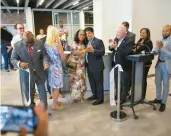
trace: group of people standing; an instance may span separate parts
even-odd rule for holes
[[[128,31],[129,26],[129,22],[123,22],[122,25],[117,30],[116,34],[116,38],[110,43],[109,50],[113,51],[113,64],[114,66],[118,64],[122,65],[123,71],[121,74],[121,104],[125,103],[129,97],[127,97],[131,94],[129,93],[131,86],[131,76],[132,66],[131,61],[129,61],[125,58],[129,55],[143,53],[151,53],[159,56],[155,68],[155,73],[156,95],[156,99],[155,99],[149,102],[154,103],[159,103],[160,107],[159,111],[161,112],[165,111],[167,99],[168,98],[169,86],[171,74],[171,26],[166,24],[163,28],[162,33],[163,39],[162,41],[158,41],[156,42],[156,46],[153,51],[153,44],[151,40],[150,30],[147,28],[142,28],[140,31],[140,38],[136,44],[135,43],[135,34],[132,33]],[[144,78],[143,85],[144,87],[142,99],[145,99],[146,95],[147,85],[147,79],[148,73],[152,63],[153,62],[149,60],[149,61],[144,62]],[[115,71],[115,75],[116,93],[117,91],[118,80],[118,76],[117,74],[118,70],[116,68]],[[162,84],[163,82],[163,86],[162,88]]]
[[[12,64],[17,68],[19,68],[20,74],[20,78],[21,90],[23,91],[27,101],[32,100],[29,104],[31,106],[35,105],[34,99],[35,91],[35,83],[36,85],[40,96],[40,100],[44,103],[46,108],[48,107],[47,100],[47,96],[45,86],[45,82],[47,78],[49,84],[53,100],[52,108],[57,110],[61,109],[60,90],[63,86],[63,77],[62,62],[66,60],[66,56],[64,54],[64,49],[61,43],[60,32],[53,26],[48,26],[47,31],[47,35],[40,38],[35,38],[32,32],[28,31],[24,31],[24,24],[15,24],[18,31],[18,35],[13,38],[12,43],[14,43],[11,59]],[[74,39],[71,45],[70,44],[71,54],[69,60],[76,63],[76,69],[69,68],[71,95],[74,101],[81,100],[81,101],[85,100],[86,84],[86,66],[88,72],[92,90],[93,96],[87,99],[89,100],[96,100],[91,104],[96,105],[103,103],[104,100],[103,95],[103,74],[104,66],[102,56],[104,55],[105,51],[104,45],[102,40],[95,38],[93,28],[89,27],[84,30],[78,30],[75,35]]]
[[[65,46],[67,43],[68,30],[62,28],[58,30],[52,25],[48,26],[47,31],[47,35],[41,34],[35,39],[31,31],[24,31],[24,24],[15,24],[18,34],[18,35],[13,38],[12,42],[11,42],[14,48],[12,54],[11,60],[14,66],[20,69],[20,75],[21,89],[26,93],[24,93],[28,102],[29,98],[29,94],[31,98],[30,106],[34,106],[35,83],[37,86],[40,97],[40,100],[44,103],[47,109],[47,96],[45,86],[45,81],[48,80],[50,94],[52,94],[53,101],[52,108],[57,110],[61,109],[61,103],[60,99],[61,95],[60,90],[63,86],[63,75],[62,62],[71,62],[75,65],[74,68],[68,66],[71,95],[74,101],[82,101],[87,100],[92,101],[92,105],[98,105],[104,103],[103,74],[105,68],[103,60],[103,57],[105,53],[105,49],[103,41],[95,37],[93,28],[89,27],[84,30],[78,30],[70,46],[71,53],[68,60],[64,53]],[[129,27],[129,22],[123,22],[121,26],[117,28],[116,37],[110,44],[109,50],[113,51],[113,60],[112,62],[113,66],[120,64],[123,69],[121,76],[121,104],[127,101],[128,97],[130,94],[129,90],[131,89],[131,74],[132,66],[131,62],[126,59],[127,55],[142,53],[140,52],[153,52],[155,54],[159,54],[159,58],[156,65],[156,81],[155,79],[157,94],[156,99],[150,102],[161,104],[160,111],[164,112],[169,89],[169,83],[171,71],[170,61],[171,59],[171,27],[168,25],[164,26],[162,34],[163,36],[163,41],[157,41],[155,49],[152,51],[153,47],[153,44],[150,38],[150,31],[147,27],[140,30],[140,38],[135,45],[135,34],[128,31]],[[143,100],[146,96],[147,82],[147,76],[152,63],[152,61],[147,61],[144,65],[144,69],[145,79],[143,84],[144,86],[144,92]],[[88,75],[91,89],[93,95],[87,99],[85,95],[87,89],[86,84],[86,72]],[[117,89],[117,69],[115,69],[115,75],[116,93]],[[161,97],[162,88],[161,84],[163,81],[163,97]],[[140,45],[145,44],[145,47]],[[29,74],[30,76],[30,82],[29,79]],[[29,87],[30,89],[30,94],[29,93]]]

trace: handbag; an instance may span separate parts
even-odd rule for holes
[[[76,70],[77,68],[77,63],[72,61],[71,60],[71,56],[66,63],[66,67],[72,70]]]

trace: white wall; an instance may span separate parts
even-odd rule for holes
[[[150,29],[151,33],[151,39],[153,42],[153,46],[155,47],[156,40],[161,40],[162,38],[162,27],[167,24],[171,24],[171,0],[133,0],[133,5],[132,24],[132,30],[136,35],[136,41],[139,39],[140,31],[141,28],[146,27]],[[149,74],[154,74],[155,72],[155,66],[157,58],[157,55],[154,60],[151,68],[149,72]]]
[[[151,38],[154,43],[155,43],[155,41],[162,38],[161,36],[162,28],[163,26],[167,24],[171,24],[171,0],[137,0],[133,0],[133,10],[132,31],[137,34],[137,39],[139,39],[139,32],[141,28],[146,27],[150,29],[151,33]]]
[[[104,1],[103,2],[103,37],[104,43],[108,45],[108,42],[109,38],[114,38],[116,34],[116,28],[124,21],[126,21],[131,22],[132,18],[132,0],[106,0]]]
[[[98,38],[102,39],[103,37],[102,36],[102,32],[103,22],[102,24],[103,20],[102,22],[103,15],[102,8],[102,0],[93,0],[93,12],[94,18],[93,16],[94,21],[93,19],[94,24],[94,28],[95,36]]]
[[[116,33],[116,29],[123,21],[127,21],[131,22],[132,20],[132,0],[93,0],[93,6],[94,24],[95,36],[99,38],[103,39],[106,49],[108,49],[108,40],[115,37]]]

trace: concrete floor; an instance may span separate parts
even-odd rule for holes
[[[154,111],[151,106],[145,105],[139,105],[135,107],[136,113],[139,117],[139,119],[134,121],[132,111],[128,108],[124,108],[124,110],[128,116],[127,120],[123,122],[116,122],[110,119],[109,113],[117,108],[114,106],[110,106],[109,101],[109,94],[105,92],[105,103],[101,105],[97,106],[92,106],[90,102],[82,103],[76,103],[72,104],[69,99],[69,94],[68,96],[68,100],[66,104],[64,104],[64,109],[60,111],[51,111],[51,100],[49,100],[49,109],[52,115],[49,119],[49,136],[171,136],[171,97],[168,98],[167,107],[166,111],[161,114],[158,110]],[[21,105],[21,98],[19,86],[18,76],[18,72],[11,72],[7,73],[3,72],[1,74],[1,104],[12,104]],[[148,84],[147,99],[151,99],[155,98],[155,91],[154,78],[152,77],[148,79]],[[14,136],[17,134],[7,134],[7,136]]]

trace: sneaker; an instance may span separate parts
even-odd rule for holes
[[[161,103],[161,100],[158,100],[157,98],[151,101],[148,102],[155,103]]]
[[[6,72],[10,72],[10,70],[5,70]]]
[[[166,105],[161,103],[161,105],[159,109],[160,112],[164,112],[166,107]]]

